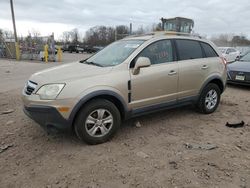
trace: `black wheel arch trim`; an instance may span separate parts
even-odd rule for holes
[[[123,111],[124,109],[125,117],[126,117],[129,111],[125,101],[120,95],[113,91],[107,90],[98,90],[100,91],[95,91],[88,94],[81,98],[78,102],[74,107],[70,114],[69,119],[70,124],[72,127],[75,117],[83,105],[90,100],[99,96],[105,95],[116,98],[122,105]]]
[[[207,85],[215,80],[219,80],[221,83],[223,87],[221,93],[223,93],[225,89],[226,85],[220,77],[216,75],[209,77],[203,84],[199,92],[200,95],[203,90]]]

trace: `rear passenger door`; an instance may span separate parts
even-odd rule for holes
[[[203,83],[206,78],[209,71],[209,66],[204,58],[204,54],[201,45],[199,41],[186,39],[176,39],[175,42],[177,50],[178,61],[179,67],[179,72],[178,93],[178,99],[182,99],[190,97],[195,96],[198,94],[201,87]]]

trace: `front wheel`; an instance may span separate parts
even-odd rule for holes
[[[216,84],[212,83],[210,83],[202,90],[197,106],[200,112],[205,114],[209,114],[214,112],[217,109],[218,105],[219,105],[221,92],[219,88]]]
[[[107,141],[111,139],[114,135],[120,126],[121,120],[120,113],[116,106],[111,102],[107,100],[103,99],[97,99],[92,101],[91,101],[84,106],[80,111],[76,119],[75,124],[75,130],[76,134],[80,139],[89,144],[99,144]]]

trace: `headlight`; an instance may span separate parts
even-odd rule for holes
[[[65,84],[46,84],[48,85],[44,85],[35,93],[39,95],[40,99],[45,100],[52,100],[56,99],[56,98],[62,90],[64,88]]]

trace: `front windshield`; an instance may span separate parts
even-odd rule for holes
[[[250,62],[250,53],[248,53],[239,60],[241,61],[246,61]]]
[[[120,64],[132,54],[144,41],[145,40],[120,40],[122,41],[118,41],[111,44],[102,50],[85,61],[80,61],[83,63],[91,64],[103,67],[112,66],[114,66]]]

